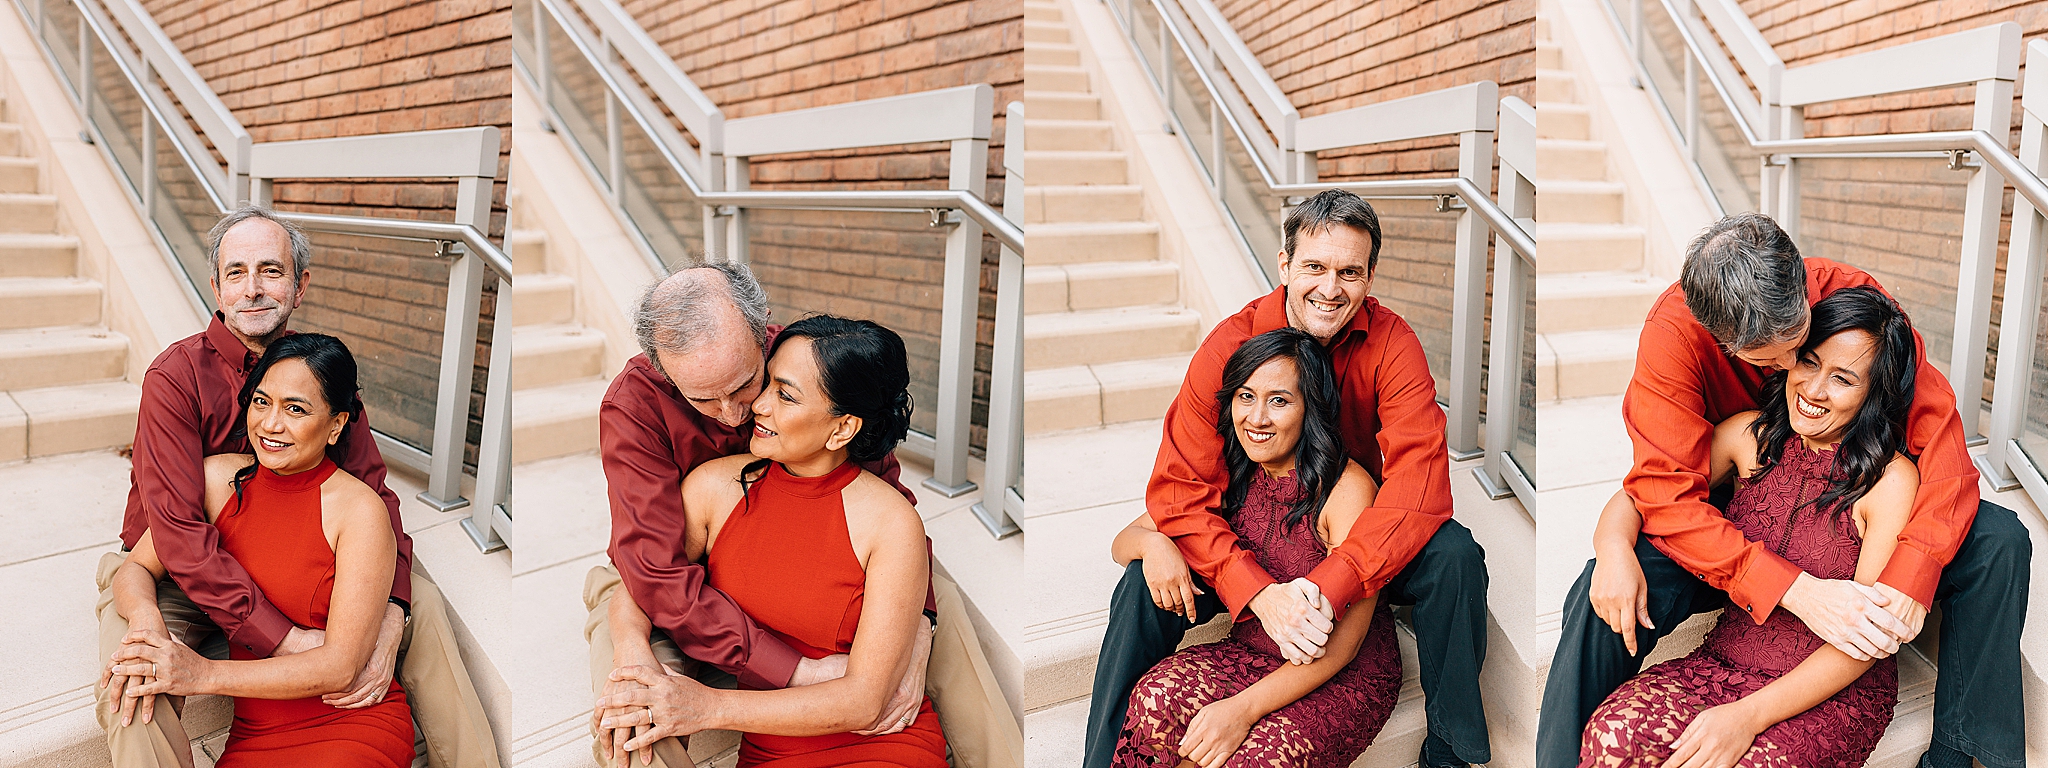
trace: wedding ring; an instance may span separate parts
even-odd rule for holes
[[[157,676],[156,666],[156,662],[151,662],[151,668],[150,676],[153,678]]]

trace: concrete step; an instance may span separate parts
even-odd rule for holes
[[[1081,66],[1081,60],[1078,47],[1070,44],[1044,43],[1027,47],[1025,54],[1025,65]]]
[[[38,191],[40,163],[36,158],[5,155],[0,155],[0,193],[34,193]]]
[[[536,230],[511,230],[504,236],[508,254],[512,259],[515,276],[546,273],[546,244],[544,231]]]
[[[72,327],[68,328],[45,328],[0,332],[0,390],[10,391],[107,381],[123,377],[125,373],[128,340],[120,334],[102,328]]]
[[[1548,394],[1539,390],[1539,398],[1548,400],[1623,394],[1634,371],[1635,353],[1641,330],[1640,323],[1632,327],[1548,333],[1541,336],[1539,342],[1538,383],[1548,385]]]
[[[1536,279],[1537,311],[1537,332],[1543,334],[1610,328],[1639,327],[1656,298],[1668,286],[1668,282],[1642,273],[1620,272],[1592,272],[1557,275],[1538,275]]]
[[[1567,102],[1576,100],[1575,75],[1567,70],[1538,68],[1537,73],[1537,92],[1536,97],[1538,102]]]
[[[571,323],[574,318],[574,297],[575,281],[568,276],[541,273],[519,275],[513,285],[514,305],[513,322],[514,326]]]
[[[1200,337],[1201,322],[1199,313],[1179,307],[1158,306],[1154,307],[1133,307],[1032,316],[1026,323],[1024,356],[1026,371],[1071,366],[1119,362],[1193,351]]]
[[[1024,152],[1027,178],[1035,185],[1122,185],[1128,182],[1127,158],[1123,152],[1110,151],[1038,150],[1028,149]]]
[[[1562,47],[1556,43],[1540,42],[1536,45],[1537,55],[1537,61],[1536,66],[1540,69],[1564,69]]]
[[[1129,306],[1172,304],[1179,301],[1179,267],[1173,263],[1156,261],[1028,266],[1025,272],[1025,312],[1029,315]]]
[[[1589,223],[1622,223],[1624,186],[1617,182],[1595,181],[1560,181],[1547,181],[1537,188],[1537,220],[1544,222]]]
[[[0,233],[0,278],[33,277],[68,277],[76,274],[78,239],[72,236],[48,234]]]
[[[1053,119],[1091,120],[1100,119],[1100,98],[1090,93],[1048,92],[1026,90],[1025,101],[1030,120]],[[1032,178],[1031,183],[1040,183],[1040,179]]]
[[[1025,19],[1031,21],[1050,21],[1057,22],[1062,21],[1062,16],[1057,5],[1038,3],[1025,3]]]
[[[516,390],[512,397],[513,443],[513,462],[517,464],[596,450],[598,446],[598,413],[601,401],[611,381],[603,378],[590,378],[543,387]]]
[[[1604,180],[1607,176],[1607,155],[1605,142],[1588,140],[1538,139],[1536,143],[1538,154],[1537,178],[1545,180]]]
[[[544,387],[571,381],[599,376],[604,338],[598,333],[582,326],[558,324],[538,326],[518,326],[513,329],[514,361],[512,384],[514,391]]]
[[[1159,418],[1177,394],[1192,356],[1186,354],[1087,366],[1073,366],[1033,371],[1026,373],[1025,394],[1025,428],[1028,435]]]
[[[1032,184],[1025,187],[1026,224],[1057,222],[1104,222],[1137,221],[1144,217],[1142,186],[1134,185],[1042,185]]]
[[[1155,260],[1158,255],[1158,225],[1150,222],[1076,222],[1026,224],[1027,245],[1034,265],[1051,265],[1096,262]]]
[[[1071,39],[1067,28],[1064,23],[1057,21],[1035,20],[1027,19],[1024,26],[1025,40],[1028,49],[1030,43],[1070,43]]]
[[[1024,148],[1034,150],[1079,150],[1110,151],[1116,149],[1112,134],[1112,125],[1108,121],[1094,120],[1067,120],[1041,119],[1034,117],[1027,122]]]
[[[0,233],[54,233],[57,225],[56,198],[52,195],[8,193],[0,193]]]
[[[1090,88],[1090,80],[1086,70],[1077,66],[1027,65],[1024,69],[1027,88],[1034,91],[1067,92],[1088,92]]]
[[[20,125],[13,123],[0,123],[0,156],[19,156],[23,154],[25,145],[24,136]]]
[[[102,290],[98,282],[71,277],[18,277],[0,279],[0,331],[37,327],[94,325],[100,322]]]
[[[141,388],[124,380],[21,390],[0,394],[0,462],[119,447],[133,442]]]
[[[1590,138],[1590,109],[1583,105],[1566,102],[1540,102],[1536,105],[1537,117],[1537,134],[1539,139],[1547,138],[1581,140]]]
[[[1536,223],[1535,233],[1543,253],[1537,267],[1539,274],[1597,271],[1628,271],[1643,268],[1643,228],[1629,225],[1608,224]]]

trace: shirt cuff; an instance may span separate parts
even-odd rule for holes
[[[1308,573],[1307,578],[1318,586],[1322,594],[1331,604],[1335,611],[1334,619],[1341,620],[1349,606],[1366,595],[1361,573],[1348,558],[1339,553],[1333,553]]]
[[[755,690],[773,690],[787,687],[802,657],[794,650],[781,643],[763,643],[754,645],[751,649],[747,664],[736,675],[743,686]]]
[[[1727,591],[1731,600],[1759,624],[1764,622],[1802,571],[1785,559],[1764,551],[1754,558],[1749,568],[1739,575]]]
[[[1922,550],[1902,541],[1894,550],[1877,580],[1894,588],[1920,603],[1923,608],[1931,607],[1940,579],[1942,564]]]
[[[260,658],[268,658],[273,655],[294,625],[280,610],[266,602],[257,607],[229,639]]]
[[[1264,589],[1277,582],[1258,564],[1250,552],[1237,549],[1230,558],[1226,559],[1212,581],[1212,585],[1229,610],[1233,621],[1241,621],[1250,616],[1248,606],[1250,601]]]

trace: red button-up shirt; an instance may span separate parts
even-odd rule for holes
[[[205,520],[203,458],[212,454],[252,452],[240,421],[239,391],[259,357],[225,326],[217,313],[203,332],[171,344],[154,360],[144,376],[132,461],[131,482],[121,536],[124,548],[133,548],[145,531],[153,531],[154,548],[168,572],[187,594],[221,628],[230,641],[260,656],[270,656],[294,624],[268,600],[241,564],[220,547],[218,529]],[[412,544],[401,523],[398,498],[385,485],[387,471],[365,418],[351,425],[347,443],[328,449],[338,466],[376,491],[385,502],[398,543],[392,595],[410,603]]]
[[[687,472],[710,460],[747,452],[753,421],[732,428],[698,412],[643,354],[634,356],[614,379],[601,404],[599,423],[601,458],[606,477],[612,517],[612,538],[608,553],[628,591],[653,624],[668,633],[686,655],[736,675],[744,685],[759,689],[785,687],[802,656],[756,623],[728,597],[708,585],[704,566],[688,560],[683,550],[686,523],[680,489]],[[893,455],[860,466],[896,487],[914,503],[914,495],[899,483],[900,467]],[[770,326],[770,346],[781,327]]]
[[[1339,430],[1347,454],[1382,484],[1372,507],[1365,509],[1345,539],[1308,577],[1339,608],[1376,593],[1403,569],[1452,512],[1444,413],[1438,402],[1421,344],[1407,322],[1369,297],[1351,321],[1325,346],[1333,360],[1342,400]],[[1258,334],[1288,326],[1283,286],[1216,325],[1194,356],[1184,382],[1165,418],[1162,443],[1146,495],[1146,508],[1160,531],[1173,538],[1191,567],[1209,581],[1235,618],[1243,619],[1249,600],[1274,581],[1216,512],[1228,482],[1216,399],[1226,361],[1244,341]]]
[[[1757,542],[1750,542],[1707,501],[1710,450],[1715,424],[1754,407],[1767,371],[1728,355],[1690,313],[1680,287],[1674,284],[1654,303],[1640,338],[1635,370],[1623,402],[1624,421],[1634,449],[1634,464],[1623,484],[1643,515],[1643,531],[1661,551],[1713,586],[1724,591],[1756,621],[1763,622],[1798,575],[1799,569]],[[1930,606],[1943,567],[1953,559],[1978,510],[1978,474],[1968,454],[1954,392],[1946,378],[1930,364],[1917,329],[1913,334],[1918,358],[1915,394],[1908,413],[1905,452],[1915,457],[1921,479],[1908,522],[1879,580]],[[1808,303],[1817,303],[1838,289],[1865,285],[1883,289],[1866,272],[1835,261],[1806,257]]]

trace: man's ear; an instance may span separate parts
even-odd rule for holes
[[[1286,283],[1288,273],[1290,266],[1290,255],[1284,250],[1277,253],[1278,272],[1282,283]]]
[[[298,308],[302,302],[304,296],[310,285],[311,269],[309,268],[298,275],[297,286],[292,305],[294,309]]]

